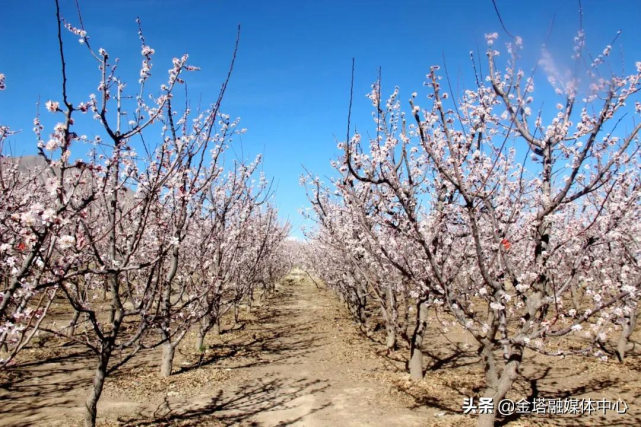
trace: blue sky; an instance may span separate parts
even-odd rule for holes
[[[301,237],[299,208],[307,206],[304,190],[297,184],[303,165],[321,176],[332,174],[329,161],[338,154],[334,137],[344,139],[348,101],[351,59],[356,58],[353,123],[363,130],[372,126],[369,102],[364,96],[376,78],[378,67],[382,67],[384,97],[398,84],[404,100],[415,90],[424,98],[423,82],[431,64],[442,64],[444,55],[451,77],[463,85],[472,78],[469,51],[484,50],[484,33],[499,32],[499,42],[507,41],[490,0],[428,1],[347,1],[227,1],[113,0],[109,2],[81,1],[84,22],[94,48],[105,47],[112,57],[120,58],[120,75],[134,87],[141,59],[135,19],[141,17],[148,44],[156,50],[154,71],[164,77],[173,57],[189,52],[190,62],[203,70],[188,77],[190,97],[212,103],[227,71],[238,24],[243,25],[237,64],[221,111],[241,119],[241,125],[249,131],[234,143],[237,154],[249,158],[261,152],[265,155],[264,172],[276,183],[275,201],[282,215],[293,223],[293,235]],[[60,100],[60,71],[56,37],[55,6],[53,0],[5,0],[0,8],[0,73],[6,74],[7,90],[0,93],[0,122],[22,132],[11,139],[14,154],[35,154],[35,139],[31,130],[37,98]],[[526,61],[536,59],[554,16],[549,49],[561,59],[571,56],[572,39],[578,28],[578,1],[518,1],[496,0],[508,31],[524,38]],[[583,1],[585,29],[589,48],[598,54],[620,28],[623,32],[614,49],[629,67],[641,58],[641,2],[635,0]],[[72,102],[84,101],[96,88],[99,77],[95,62],[71,34],[65,34],[72,90]],[[77,21],[74,0],[61,0],[62,12],[74,25]]]

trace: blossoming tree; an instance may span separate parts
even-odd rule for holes
[[[378,82],[369,96],[375,107],[376,130],[365,149],[358,133],[341,146],[345,152],[336,164],[342,178],[333,183],[340,209],[353,211],[367,220],[357,225],[362,235],[370,235],[377,243],[369,253],[380,253],[401,273],[419,284],[432,303],[447,311],[477,342],[485,370],[486,389],[483,394],[497,403],[507,394],[518,375],[526,349],[550,355],[589,354],[603,357],[606,340],[617,329],[622,329],[617,352],[622,359],[626,342],[634,325],[641,276],[639,223],[641,190],[638,116],[641,104],[634,101],[641,75],[641,62],[629,76],[605,75],[604,66],[611,51],[610,45],[593,61],[588,61],[582,30],[575,39],[576,72],[570,77],[558,76],[546,57],[528,74],[519,66],[520,37],[507,44],[508,57],[504,71],[499,71],[499,52],[495,50],[496,34],[487,35],[489,75],[455,98],[443,88],[437,67],[432,67],[427,77],[427,107],[420,107],[417,93],[412,94],[409,113],[402,111],[398,88],[383,105]],[[556,112],[532,110],[535,100],[534,77],[541,68],[547,75],[553,97],[557,97]],[[479,425],[494,425],[494,413],[479,416]],[[564,347],[564,336],[582,344],[580,349]],[[321,222],[319,236],[330,236],[330,228]],[[350,195],[359,192],[359,201]],[[337,245],[341,240],[329,237]]]
[[[235,303],[251,294],[255,287],[276,277],[265,275],[269,263],[279,264],[278,251],[290,228],[277,222],[277,211],[266,202],[268,183],[262,178],[257,190],[251,183],[260,162],[235,162],[229,172],[224,155],[234,136],[244,131],[219,109],[234,65],[238,41],[227,77],[216,100],[207,109],[192,111],[186,98],[184,108],[179,108],[179,88],[183,87],[185,74],[199,69],[189,64],[187,54],[173,60],[166,79],[155,96],[149,93],[155,50],[147,44],[138,20],[142,60],[137,87],[131,92],[118,74],[117,62],[102,48],[95,51],[81,22],[79,29],[63,19],[56,0],[59,48],[62,74],[61,101],[46,101],[46,111],[61,119],[47,139],[39,117],[33,122],[42,167],[24,169],[17,160],[0,158],[1,209],[0,234],[1,279],[0,308],[0,349],[4,347],[9,355],[0,362],[4,367],[29,341],[38,330],[65,338],[87,347],[97,356],[94,380],[85,403],[85,426],[95,426],[98,402],[107,376],[144,350],[162,346],[161,376],[171,375],[174,350],[192,326],[213,315],[217,322],[221,314],[208,297],[217,293],[217,273],[201,267],[216,255],[217,243],[233,238],[236,246],[226,287],[232,289]],[[69,97],[64,29],[79,38],[97,64],[99,73],[98,94],[76,103]],[[50,305],[61,302],[62,297],[73,317],[62,329],[53,322],[44,322]],[[227,200],[234,227],[220,226],[220,202]],[[81,160],[71,161],[72,149],[84,143],[97,146]],[[81,134],[81,128],[97,125],[100,130],[92,139]],[[0,126],[0,141],[4,141],[11,132]],[[4,76],[0,77],[0,88],[4,88]]]

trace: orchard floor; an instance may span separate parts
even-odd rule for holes
[[[173,375],[166,379],[158,378],[160,350],[144,353],[108,379],[98,410],[98,425],[105,426],[339,426],[473,426],[475,417],[462,415],[463,397],[479,394],[483,384],[482,368],[473,347],[460,332],[442,325],[442,319],[432,319],[426,346],[427,377],[419,383],[411,383],[403,368],[406,349],[387,355],[379,341],[383,334],[375,333],[369,340],[360,334],[345,310],[330,293],[316,287],[303,272],[295,271],[285,279],[268,302],[249,313],[243,312],[239,324],[226,323],[223,334],[209,338],[206,352],[202,355],[194,350],[195,336],[186,337],[176,356]],[[81,426],[84,397],[93,377],[93,358],[82,349],[67,345],[64,341],[51,340],[21,354],[16,366],[0,374],[0,425],[23,426]],[[522,378],[509,397],[603,398],[624,400],[630,407],[626,415],[584,416],[580,418],[522,416],[500,421],[506,426],[641,426],[641,359],[637,353],[622,366],[614,361],[596,362],[527,355]],[[538,364],[533,368],[527,364],[533,357]]]

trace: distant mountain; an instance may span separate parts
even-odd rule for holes
[[[13,165],[18,164],[18,171],[25,174],[33,175],[34,173],[38,173],[39,178],[43,184],[46,180],[59,174],[59,168],[54,167],[52,168],[47,167],[47,163],[43,157],[38,155],[30,155],[28,156],[22,156],[18,157],[4,156],[0,157],[0,162],[7,165]],[[123,194],[127,200],[134,200],[134,193],[130,188],[126,188],[119,194]]]
[[[43,182],[48,178],[55,176],[54,170],[46,167],[46,162],[42,156],[36,155],[32,155],[28,156],[16,157],[4,156],[0,157],[0,161],[5,165],[12,165],[18,164],[18,171],[27,174],[32,174],[37,171],[43,173],[39,176]]]

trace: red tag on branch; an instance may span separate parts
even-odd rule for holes
[[[511,242],[509,240],[505,239],[504,238],[501,242],[501,243],[506,251],[510,249],[511,247]]]

